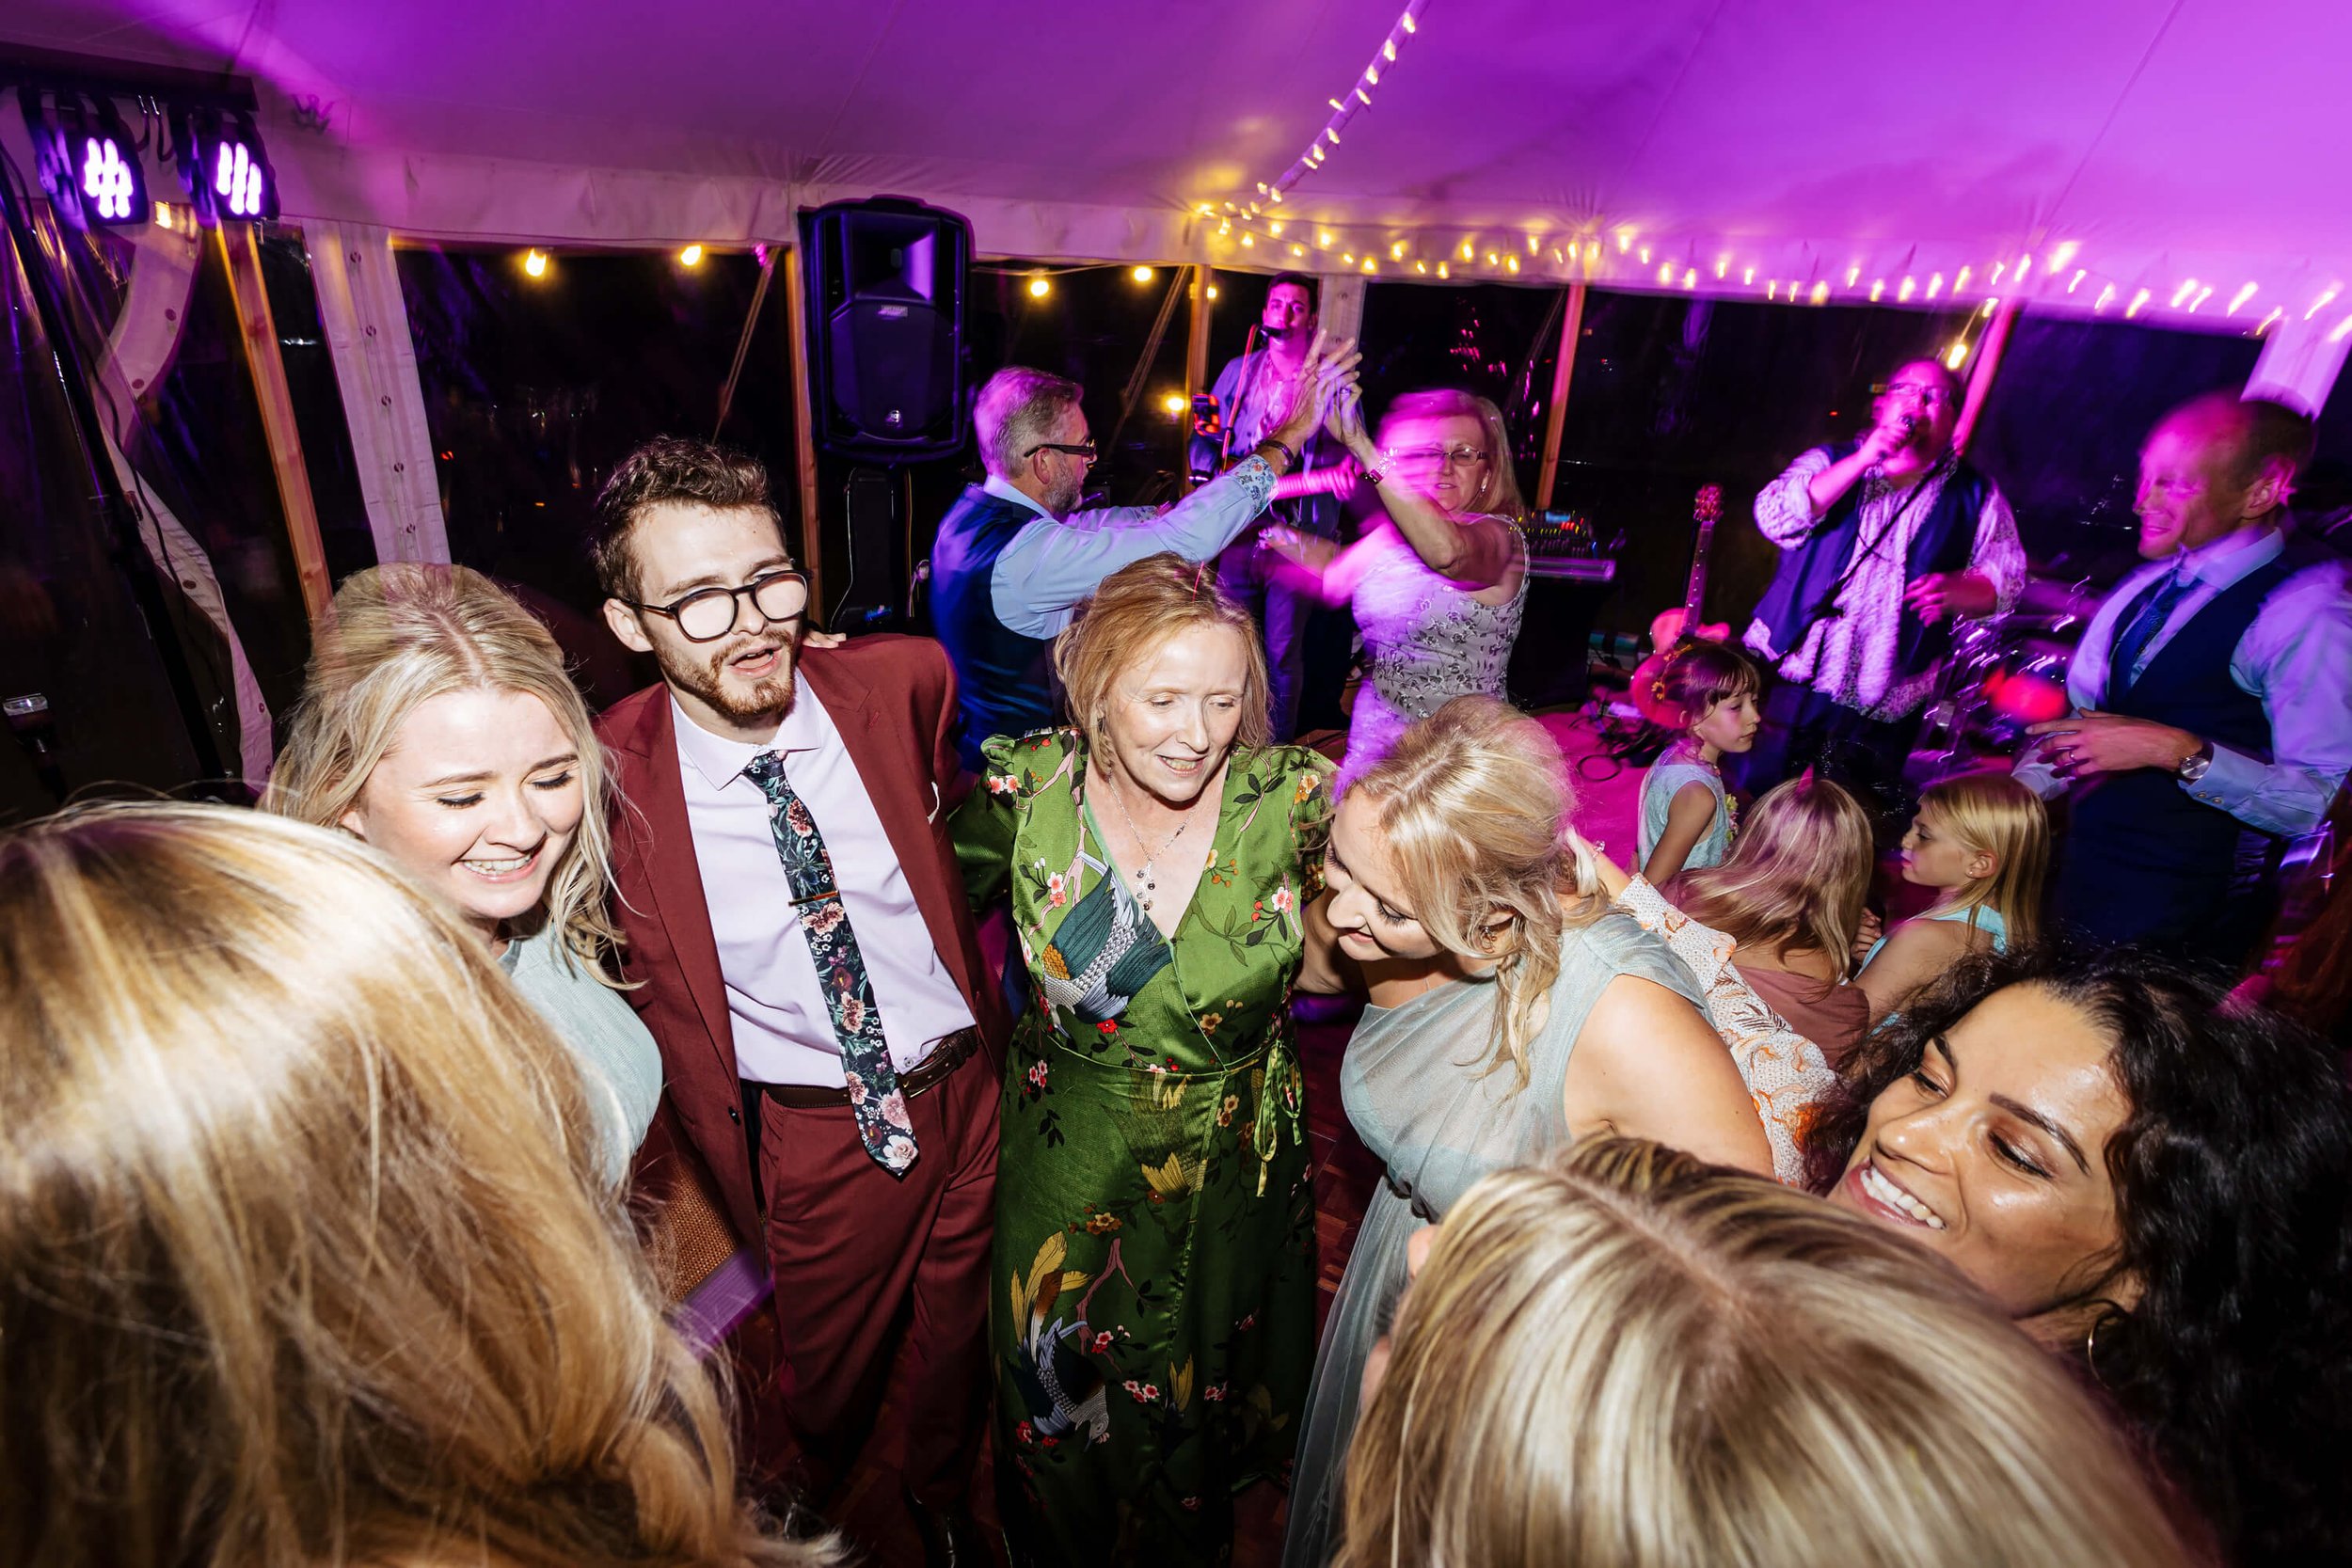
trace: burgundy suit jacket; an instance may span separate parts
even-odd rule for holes
[[[665,685],[656,685],[618,702],[596,721],[621,798],[612,826],[627,978],[644,983],[627,993],[660,1045],[669,1099],[746,1242],[762,1235],[739,1108],[741,1097],[725,991],[685,805],[672,701]],[[1001,993],[983,958],[948,833],[948,819],[965,786],[951,735],[957,708],[952,671],[942,645],[929,640],[877,634],[828,650],[803,648],[798,667],[825,707],[867,789],[937,949],[972,1011],[993,1061],[1002,1062],[1009,1022]]]

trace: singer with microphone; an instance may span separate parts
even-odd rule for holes
[[[1295,403],[1318,327],[1319,290],[1315,277],[1287,271],[1270,280],[1260,319],[1239,356],[1224,365],[1212,386],[1221,426],[1216,437],[1195,434],[1190,465],[1196,473],[1217,475],[1244,457],[1279,426]],[[1273,739],[1286,742],[1295,735],[1305,676],[1309,622],[1317,606],[1312,594],[1279,570],[1252,530],[1227,546],[1216,561],[1217,584],[1230,599],[1248,607],[1262,627],[1269,666],[1269,705]],[[1332,489],[1278,499],[1264,515],[1302,533],[1336,541],[1339,533],[1340,498]],[[1329,436],[1318,428],[1300,452],[1299,471],[1332,470],[1345,459]]]
[[[1760,531],[1783,554],[1743,641],[1781,677],[1767,700],[1763,731],[1740,771],[1741,793],[1750,797],[1809,766],[1876,800],[1883,831],[1907,816],[1900,774],[1951,641],[1952,618],[1991,616],[2011,607],[2026,578],[2026,562],[2010,508],[1992,480],[1962,458],[1952,442],[1962,399],[1961,382],[1940,360],[1918,360],[1900,366],[1873,404],[1873,424],[1860,438],[1811,448],[1757,496],[1754,513]]]

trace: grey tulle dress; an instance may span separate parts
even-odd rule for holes
[[[1572,1048],[1588,1014],[1611,981],[1624,974],[1646,979],[1682,995],[1704,1015],[1704,998],[1684,964],[1661,942],[1622,912],[1613,911],[1564,937],[1561,970],[1529,1053],[1530,1082],[1519,1089],[1510,1069],[1481,1076],[1489,1055],[1496,986],[1484,977],[1450,983],[1391,1008],[1367,1007],[1346,1048],[1340,1073],[1345,1113],[1367,1148],[1385,1164],[1384,1180],[1372,1195],[1320,1345],[1295,1461],[1283,1568],[1321,1568],[1335,1546],[1343,1462],[1356,1420],[1363,1365],[1406,1280],[1406,1244],[1412,1233],[1443,1213],[1474,1182],[1491,1171],[1531,1162],[1569,1139],[1563,1103],[1565,1075]]]

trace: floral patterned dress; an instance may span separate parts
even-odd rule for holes
[[[956,815],[952,835],[976,905],[1008,894],[1032,994],[1010,1050],[1003,1096],[992,1315],[1000,1497],[1014,1545],[1034,1561],[1212,1564],[1231,1558],[1232,1492],[1262,1477],[1286,1478],[1314,1351],[1314,1248],[1311,1178],[1288,1004],[1303,953],[1302,908],[1318,891],[1330,791],[1328,763],[1304,748],[1272,747],[1232,757],[1206,870],[1171,942],[1141,913],[1081,799],[1086,749],[1073,731],[988,741],[981,786]]]

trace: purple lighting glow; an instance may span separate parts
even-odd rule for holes
[[[189,112],[181,145],[181,174],[200,222],[209,225],[273,219],[278,210],[274,173],[249,119],[245,114],[199,108]]]
[[[87,136],[81,181],[83,193],[93,215],[103,221],[120,222],[130,219],[137,181],[111,136]]]
[[[262,209],[263,177],[261,166],[253,161],[247,148],[241,142],[224,143],[219,148],[215,184],[215,193],[223,199],[224,211],[232,216],[249,218],[259,216]]]

